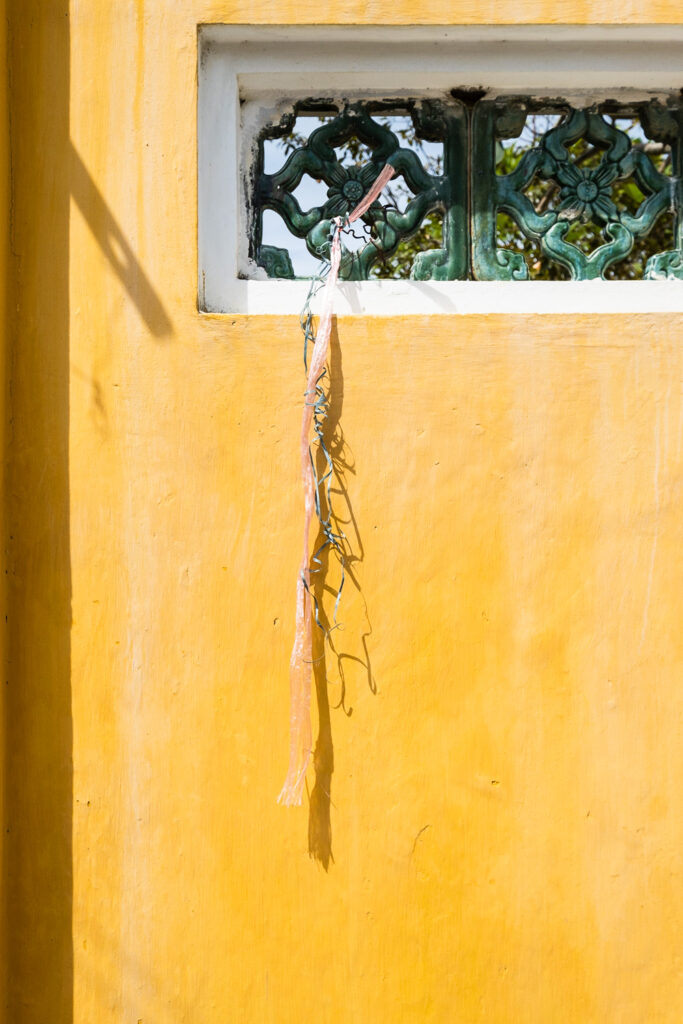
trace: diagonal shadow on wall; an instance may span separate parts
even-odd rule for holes
[[[137,259],[128,241],[72,142],[69,145],[70,167],[70,191],[75,202],[118,278],[153,336],[159,340],[167,338],[172,334],[171,322],[153,287]]]

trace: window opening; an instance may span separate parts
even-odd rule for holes
[[[329,238],[333,217],[347,215],[359,202],[388,160],[396,170],[395,179],[352,230],[345,235],[339,276],[341,280],[365,280],[378,277],[447,280],[466,276],[468,260],[466,238],[466,110],[460,103],[423,100],[397,103],[300,103],[276,125],[265,128],[258,140],[250,255],[271,276],[293,278],[315,274],[317,266],[329,258]],[[279,214],[280,222],[267,217],[268,211]]]
[[[611,102],[582,109],[570,107],[560,101],[538,105],[527,99],[506,102],[499,100],[481,102],[475,112],[473,131],[473,267],[479,279],[571,278],[576,280],[649,278],[675,275],[680,265],[680,227],[676,232],[676,216],[681,207],[680,164],[681,106],[673,103],[667,107],[655,101],[628,106]]]
[[[346,215],[367,190],[388,160],[397,169],[394,180],[345,240],[339,279],[411,278],[415,280],[634,279],[683,278],[681,102],[678,97],[623,103],[611,100],[580,107],[559,99],[524,97],[485,98],[470,103],[450,96],[441,100],[353,101],[314,100],[299,102],[274,125],[265,126],[258,139],[252,190],[250,256],[270,277],[290,278],[313,277],[328,257],[332,218]]]

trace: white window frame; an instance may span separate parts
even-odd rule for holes
[[[308,289],[308,282],[265,279],[265,272],[249,262],[247,250],[249,174],[259,130],[278,119],[294,100],[315,96],[386,97],[442,95],[451,89],[486,88],[492,95],[508,93],[560,96],[578,105],[604,98],[636,99],[648,95],[669,95],[683,86],[683,26],[420,26],[416,27],[238,26],[200,25],[198,40],[198,308],[208,313],[291,314],[301,311]],[[336,310],[341,315],[393,315],[442,313],[620,313],[683,312],[683,281],[512,282],[375,280],[340,284]]]

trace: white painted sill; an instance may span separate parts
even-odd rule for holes
[[[483,282],[471,281],[441,282],[414,282],[403,279],[340,284],[336,290],[334,312],[341,316],[356,315],[379,316],[449,314],[494,314],[663,313],[683,313],[683,282],[675,281],[600,281],[582,282],[560,281]],[[232,298],[236,308],[217,312],[300,314],[309,290],[308,281],[238,281],[233,283]],[[319,294],[312,304],[313,311],[318,312],[320,300]]]
[[[247,172],[257,132],[264,124],[274,122],[293,100],[314,95],[431,95],[453,88],[486,88],[495,93],[533,93],[586,99],[587,90],[597,99],[619,95],[625,98],[673,91],[683,83],[683,26],[425,26],[415,27],[245,26],[203,25],[199,32],[198,151],[198,307],[203,312],[233,314],[299,314],[308,292],[308,281],[251,280],[246,250]],[[683,313],[683,282],[537,282],[420,282],[387,280],[340,284],[334,308],[339,315],[517,314],[638,313]]]

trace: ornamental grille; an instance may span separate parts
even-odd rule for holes
[[[680,96],[629,102],[604,101],[583,107],[558,99],[522,97],[492,98],[459,93],[442,100],[339,102],[317,100],[300,103],[259,135],[252,182],[250,256],[271,278],[313,277],[328,256],[333,218],[346,216],[357,204],[388,161],[397,171],[389,186],[363,217],[362,229],[346,232],[340,275],[344,281],[408,277],[415,280],[636,279],[683,278],[683,105]]]

